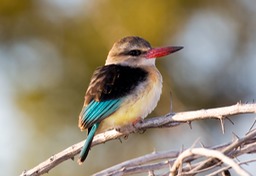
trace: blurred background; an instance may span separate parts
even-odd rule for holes
[[[182,45],[184,49],[170,56],[157,60],[157,66],[162,74],[164,81],[163,94],[157,108],[149,117],[164,115],[170,111],[170,99],[173,103],[173,111],[177,112],[232,105],[239,101],[246,102],[252,102],[256,96],[256,10],[254,0],[240,0],[211,1],[199,0],[189,1],[181,0],[143,1],[131,0],[127,1],[81,0],[0,0],[0,128],[1,132],[0,159],[0,170],[5,175],[19,175],[23,170],[32,168],[56,153],[86,138],[86,132],[81,133],[77,126],[78,116],[82,107],[85,93],[91,76],[96,67],[104,64],[108,52],[114,42],[122,37],[130,35],[138,35],[148,40],[154,47],[169,45]],[[51,170],[47,175],[52,176],[89,175],[123,161],[155,151],[172,150],[179,150],[182,146],[189,147],[199,138],[207,146],[219,144],[232,140],[232,131],[241,137],[248,131],[255,118],[252,114],[233,118],[235,126],[226,120],[226,133],[222,134],[219,120],[209,120],[193,122],[192,129],[185,125],[169,129],[152,129],[143,134],[133,134],[126,140],[116,140],[94,147],[83,165],[79,166],[76,161],[68,160]],[[255,164],[250,164],[244,167],[255,171]],[[251,154],[248,159],[256,156]]]

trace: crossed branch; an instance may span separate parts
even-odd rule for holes
[[[169,167],[169,171],[165,175],[194,174],[201,172],[205,169],[225,163],[227,166],[214,172],[216,173],[223,172],[232,167],[238,174],[245,176],[251,175],[240,167],[240,164],[245,164],[242,162],[238,163],[231,159],[242,154],[256,152],[256,131],[251,129],[251,132],[241,139],[238,139],[233,142],[218,147],[206,148],[202,147],[198,148],[191,147],[183,152],[174,152],[172,151],[149,154],[150,158],[146,155],[136,159],[125,162],[103,171],[95,174],[95,176],[104,175],[119,175],[131,173],[149,172],[149,175],[154,175],[153,171],[162,168]],[[211,118],[220,120],[223,132],[224,132],[224,119],[229,119],[229,117],[239,114],[245,114],[256,113],[256,104],[252,103],[246,104],[238,103],[235,105],[224,107],[176,113],[171,113],[164,116],[145,119],[144,121],[139,122],[133,126],[124,127],[126,128],[122,131],[113,129],[97,135],[93,139],[92,147],[106,142],[110,140],[117,139],[139,131],[144,131],[151,128],[174,127],[186,123],[190,123],[196,120],[210,119]],[[23,171],[20,176],[38,176],[48,172],[53,168],[64,161],[69,159],[73,159],[80,151],[84,142],[83,141],[69,147],[66,149],[52,156],[32,169]],[[199,158],[201,156],[209,157],[206,160],[198,162],[195,164],[188,167],[183,167],[183,163],[188,163]],[[138,162],[145,163],[158,159],[164,159],[164,161],[143,165],[138,165]],[[255,162],[255,160],[251,160],[250,162]]]

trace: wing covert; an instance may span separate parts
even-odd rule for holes
[[[99,122],[113,113],[119,108],[123,100],[123,98],[133,91],[139,83],[145,81],[148,73],[144,69],[140,68],[134,68],[126,66],[116,65],[106,65],[102,67],[97,68],[94,73],[87,91],[85,97],[84,107],[83,108],[79,118],[79,125],[81,129],[88,128],[92,126],[95,123]]]

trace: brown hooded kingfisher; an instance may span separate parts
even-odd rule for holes
[[[104,66],[98,67],[93,74],[88,88],[86,92],[83,108],[79,116],[79,127],[82,131],[88,128],[88,135],[79,157],[78,162],[81,164],[86,158],[90,149],[95,133],[97,133],[111,129],[118,128],[131,124],[134,124],[144,118],[153,111],[159,101],[162,90],[162,77],[155,65],[156,58],[168,55],[182,49],[184,47],[176,46],[172,46],[157,48],[152,48],[149,42],[137,36],[128,36],[116,42],[109,52]]]

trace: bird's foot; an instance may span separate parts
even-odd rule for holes
[[[124,134],[128,134],[132,132],[144,133],[146,131],[138,128],[138,127],[141,122],[142,124],[143,119],[141,118],[139,118],[137,119],[130,124],[120,127],[115,127],[115,130],[119,132]]]
[[[144,120],[140,117],[139,119],[138,117],[132,124],[136,129],[136,124],[138,124],[142,122]]]
[[[137,120],[132,123],[132,125],[134,129],[134,131],[139,133],[142,134],[147,130],[141,129],[139,127],[139,123],[140,125],[143,121],[143,119],[142,118],[138,118]]]

